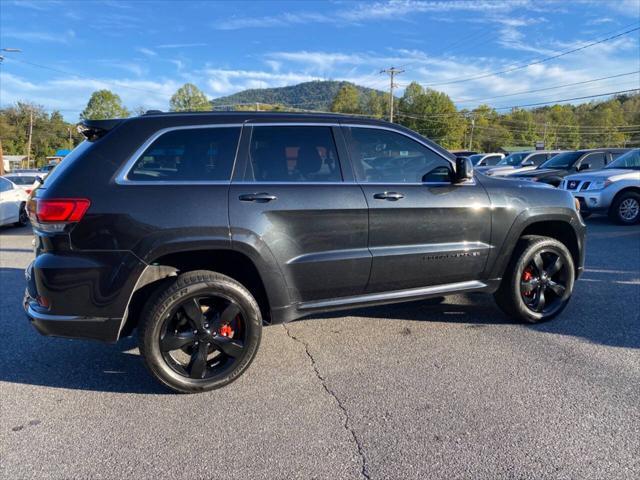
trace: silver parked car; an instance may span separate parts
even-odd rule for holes
[[[501,153],[481,153],[479,154],[475,154],[467,156],[471,161],[474,167],[488,167],[495,166],[506,156]]]
[[[569,191],[579,200],[582,214],[586,217],[593,213],[607,213],[612,220],[625,225],[630,225],[640,222],[640,149],[634,149],[621,156],[601,170],[593,172],[575,174],[565,177],[560,187]]]

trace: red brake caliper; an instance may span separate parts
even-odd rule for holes
[[[524,282],[528,282],[533,278],[533,274],[530,267],[527,267],[523,272],[522,277],[522,281]],[[521,292],[526,296],[529,297],[533,296],[534,292],[533,290],[528,290],[530,291],[525,291]]]
[[[230,324],[226,324],[222,326],[221,326],[219,330],[219,335],[230,338],[233,337],[234,333],[233,329],[231,328]]]

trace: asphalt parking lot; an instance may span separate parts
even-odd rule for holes
[[[490,297],[479,295],[449,297],[440,305],[423,302],[348,311],[266,328],[259,354],[248,372],[232,385],[214,392],[187,396],[168,393],[147,375],[132,338],[114,345],[40,337],[26,321],[20,306],[24,286],[22,270],[32,258],[30,229],[0,229],[0,324],[1,461],[3,478],[291,478],[370,479],[397,478],[639,478],[640,468],[640,227],[616,227],[603,218],[589,219],[586,274],[576,285],[573,301],[561,317],[547,324],[534,326],[512,323],[495,308]]]

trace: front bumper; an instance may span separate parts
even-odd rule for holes
[[[591,191],[587,190],[579,191],[570,191],[575,198],[580,202],[580,210],[586,212],[603,212],[608,210],[615,195],[613,191],[606,189],[596,190]]]

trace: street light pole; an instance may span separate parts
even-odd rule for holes
[[[0,52],[13,53],[20,53],[21,51],[20,49],[14,48],[2,48],[1,50],[0,48]],[[5,56],[0,54],[0,63],[2,63],[5,58]]]

